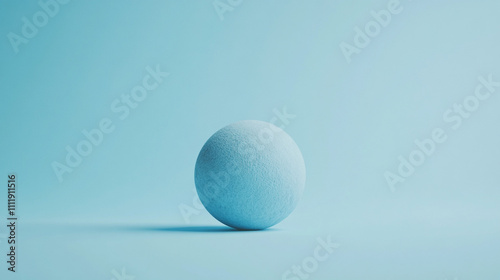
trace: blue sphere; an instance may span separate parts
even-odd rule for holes
[[[212,216],[224,224],[240,230],[256,230],[268,228],[282,221],[295,209],[304,190],[306,174],[305,164],[301,153],[297,145],[289,135],[281,129],[272,124],[260,121],[249,120],[235,123],[227,126],[218,131],[205,143],[198,156],[195,168],[195,181],[197,192],[201,202]]]

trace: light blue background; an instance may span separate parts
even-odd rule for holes
[[[20,34],[23,15],[29,18],[40,9],[35,1],[0,1],[0,138],[0,174],[6,178],[9,171],[18,174],[19,254],[18,274],[7,273],[4,261],[0,268],[1,279],[112,279],[111,270],[124,268],[138,279],[280,279],[284,271],[308,257],[316,246],[316,238],[331,235],[342,246],[311,275],[311,279],[498,279],[500,274],[499,145],[500,94],[494,94],[455,132],[442,119],[443,112],[474,92],[479,76],[491,74],[500,81],[499,1],[401,1],[403,9],[348,65],[338,45],[342,42],[352,43],[355,26],[363,27],[371,19],[370,11],[384,9],[389,1],[367,1],[245,1],[220,20],[210,1],[71,1],[15,54],[6,36],[10,31]],[[203,144],[220,127],[244,119],[270,120],[283,107],[296,116],[285,129],[302,149],[308,173],[305,195],[295,212],[271,232],[203,232],[199,226],[220,225],[206,211],[192,217],[188,225],[179,211],[180,204],[193,205],[194,187],[193,172],[197,155]],[[412,141],[429,137],[435,127],[446,129],[449,139],[393,194],[385,182],[384,171],[396,172],[398,155],[407,156],[415,147]],[[65,147],[83,141],[82,130],[95,128],[103,117],[112,119],[117,128],[60,184],[50,165],[54,161],[64,162]],[[122,121],[110,109],[111,102],[142,82],[147,66],[157,66],[171,75]],[[5,257],[6,242],[0,238],[0,254]],[[0,209],[6,209],[6,195],[1,195]],[[0,216],[5,222],[6,211],[1,210]]]

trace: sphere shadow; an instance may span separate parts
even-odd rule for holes
[[[239,231],[233,228],[222,226],[167,226],[165,227],[149,227],[139,228],[139,230],[152,231],[175,232],[200,232],[211,233],[216,232],[214,233],[221,232],[237,232]]]
[[[136,227],[130,227],[133,231],[133,229],[141,231],[149,231],[172,232],[196,233],[230,233],[257,232],[264,232],[275,231],[276,229],[252,230],[240,230],[225,226],[165,226],[143,227],[140,226]]]
[[[123,231],[138,232],[153,232],[176,233],[246,233],[268,232],[275,231],[279,231],[279,229],[272,228],[260,230],[242,230],[236,229],[226,226],[204,226],[198,225],[192,226],[174,225],[170,226],[156,225],[125,225],[79,225],[65,226],[66,229],[72,228],[74,230],[89,230],[105,232],[110,231],[118,231],[125,232]]]

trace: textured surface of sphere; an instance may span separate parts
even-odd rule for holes
[[[303,157],[298,147],[291,137],[281,129],[269,123],[258,121],[242,121],[227,126],[218,131],[205,143],[197,159],[195,170],[195,181],[197,192],[202,203],[211,215],[221,222],[234,228],[246,230],[264,229],[272,226],[283,220],[294,210],[304,189],[306,173]]]

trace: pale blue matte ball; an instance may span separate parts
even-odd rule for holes
[[[251,120],[238,122],[227,126],[216,132],[205,144],[199,154],[195,168],[195,181],[197,192],[202,203],[211,215],[221,222],[233,228],[245,230],[255,230],[268,228],[278,223],[287,217],[295,208],[304,190],[306,174],[305,164],[301,153],[297,145],[289,135],[281,129],[272,124],[260,121]]]

